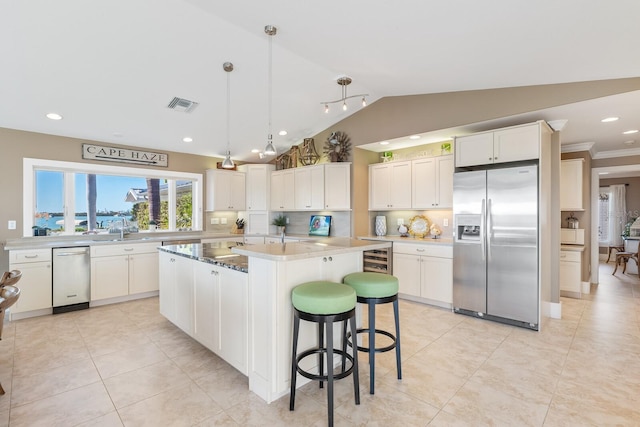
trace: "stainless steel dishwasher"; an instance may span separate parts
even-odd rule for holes
[[[67,248],[53,248],[53,312],[54,314],[89,308],[90,294],[90,252],[89,247],[71,247]]]

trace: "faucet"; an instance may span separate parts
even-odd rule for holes
[[[281,239],[281,243],[284,244],[285,242],[285,229],[283,226],[282,230]]]

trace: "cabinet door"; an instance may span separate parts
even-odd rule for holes
[[[438,204],[436,188],[437,183],[436,166],[436,158],[428,158],[413,161],[412,166],[412,207],[416,209],[426,209],[434,207]]]
[[[197,261],[192,261],[182,257],[175,257],[176,261],[175,292],[174,296],[175,304],[175,319],[174,324],[191,336],[193,333],[193,324],[194,302],[193,291],[194,293],[194,273],[193,269],[194,265]]]
[[[220,267],[219,291],[216,311],[219,315],[219,334],[220,354],[222,358],[246,376],[248,372],[248,274]]]
[[[283,170],[281,171],[272,172],[271,179],[271,192],[270,190],[271,199],[270,203],[272,211],[282,211],[295,209],[294,178],[294,170]]]
[[[422,279],[421,288],[421,296],[428,299],[445,303],[452,304],[452,259],[432,257],[427,257],[423,256],[421,259],[421,275]]]
[[[394,209],[410,209],[412,193],[411,186],[412,179],[411,174],[411,161],[403,162],[390,163],[391,167],[391,177],[389,190],[390,200],[390,207]]]
[[[350,191],[351,185],[350,181],[351,173],[351,163],[333,163],[324,165],[324,190],[325,208],[332,210],[351,210],[351,196]]]
[[[32,263],[15,263],[10,264],[10,270],[21,270],[22,276],[17,285],[20,289],[21,294],[16,303],[10,309],[12,313],[18,313],[28,311],[50,308],[52,307],[52,275],[51,262],[36,262]]]
[[[148,253],[129,255],[129,294],[135,294],[159,290],[159,274],[158,252],[154,253]]]
[[[583,179],[583,167],[584,159],[572,159],[568,160],[562,160],[560,170],[560,207],[562,211],[573,210],[583,210],[583,193],[582,189]]]
[[[540,140],[538,123],[526,126],[523,126],[495,131],[494,136],[493,163],[497,163],[517,161],[535,159],[539,158],[539,142]]]
[[[269,165],[248,165],[246,175],[246,209],[253,211],[265,211],[269,210],[270,179],[271,171],[273,167]]]
[[[214,211],[245,210],[246,201],[245,176],[243,172],[228,171],[212,169],[206,171],[206,182],[207,186],[206,211]]]
[[[324,170],[323,166],[308,166],[310,167],[296,168],[294,171],[294,189],[295,195],[294,197],[296,210],[324,209]]]
[[[369,210],[388,210],[390,207],[390,195],[389,193],[391,177],[391,170],[388,164],[377,164],[369,167]]]
[[[175,301],[176,279],[177,268],[176,263],[177,256],[160,250],[158,257],[159,261],[159,312],[170,321],[175,323]]]
[[[452,155],[437,158],[437,175],[436,179],[437,203],[437,208],[453,208],[453,184],[454,164],[454,160]]]
[[[219,307],[217,306],[219,281],[220,277],[219,268],[207,263],[197,262],[194,267],[194,338],[212,351],[219,353],[220,349],[219,340]]]
[[[334,281],[335,282],[342,283],[343,278],[348,274],[355,272],[359,272],[363,271],[362,252],[354,252],[356,253],[339,254],[321,258],[322,280]]]
[[[230,177],[229,198],[229,202],[230,210],[241,211],[246,209],[246,180],[244,172],[232,172]]]
[[[417,297],[421,296],[421,267],[420,256],[398,253],[393,253],[393,271],[399,282],[399,293]]]
[[[458,167],[466,166],[481,165],[493,163],[493,131],[456,138],[455,141],[455,165]]]
[[[91,300],[93,301],[110,298],[125,296],[129,294],[129,255],[119,255],[117,256],[109,256],[94,258],[91,259]]]

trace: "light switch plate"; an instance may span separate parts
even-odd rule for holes
[[[444,218],[443,221],[443,225],[444,227],[448,227],[448,218]]]
[[[14,220],[9,220],[8,223],[8,229],[11,230],[15,230],[16,228],[16,221]]]
[[[210,224],[215,225],[219,224],[219,218],[211,218]]]

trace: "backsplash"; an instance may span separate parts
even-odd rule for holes
[[[215,211],[213,212],[205,212],[205,224],[204,228],[206,232],[221,233],[229,233],[238,217],[238,212],[222,211]],[[211,219],[218,219],[218,224],[211,224]],[[221,224],[222,220],[226,220],[226,224]]]
[[[409,226],[411,218],[417,215],[423,215],[427,217],[431,224],[436,223],[442,231],[441,238],[452,238],[453,234],[453,217],[452,210],[436,210],[412,211],[370,211],[369,215],[370,223],[369,229],[371,235],[375,235],[375,217],[380,215],[386,217],[387,229],[387,235],[397,235],[401,234],[397,231],[398,225],[398,220],[402,219],[405,225]],[[443,226],[446,218],[449,226]]]
[[[309,235],[309,226],[311,215],[316,215],[316,214],[333,216],[332,217],[330,232],[330,236],[335,237],[349,237],[351,232],[351,212],[335,212],[324,211],[320,212],[272,212],[272,218],[281,214],[283,214],[289,218],[289,223],[286,227],[286,233],[290,234]],[[275,226],[271,226],[271,232],[276,232]]]

